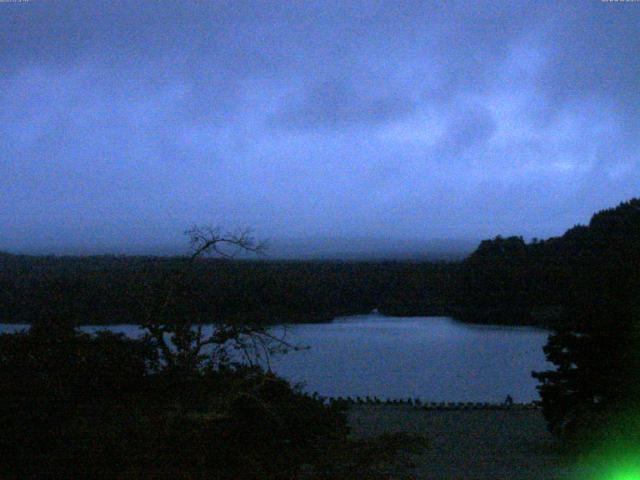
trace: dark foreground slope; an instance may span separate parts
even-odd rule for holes
[[[547,432],[542,413],[538,410],[481,410],[427,411],[408,406],[397,406],[355,405],[349,411],[349,421],[354,435],[360,438],[396,432],[409,432],[428,436],[429,448],[417,454],[405,456],[404,467],[395,467],[389,478],[405,478],[437,480],[494,480],[499,479],[522,480],[568,480],[591,478],[588,474],[593,467],[585,465],[563,453],[562,445]]]

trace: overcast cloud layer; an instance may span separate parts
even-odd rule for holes
[[[546,237],[588,220],[591,213],[640,194],[640,3],[586,1],[401,2],[310,2],[172,1],[44,2],[0,3],[0,248],[21,251],[74,246],[95,249],[181,242],[181,232],[194,223],[253,228],[259,237],[482,238],[504,233]]]

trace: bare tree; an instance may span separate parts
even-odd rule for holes
[[[258,254],[264,254],[266,247],[265,242],[257,242],[251,234],[251,230],[247,229],[241,230],[236,233],[222,234],[220,228],[202,227],[194,226],[184,233],[190,238],[192,252],[189,258],[191,263],[204,256],[213,254],[225,258],[234,258],[238,253],[247,252]]]
[[[224,233],[218,228],[195,226],[185,232],[191,242],[191,253],[184,257],[184,264],[170,279],[163,295],[151,294],[151,301],[143,301],[144,312],[142,325],[147,333],[147,337],[160,351],[162,368],[189,374],[198,372],[204,366],[215,368],[231,361],[235,351],[247,364],[263,361],[270,370],[269,358],[271,354],[299,348],[287,342],[284,336],[276,336],[263,325],[252,322],[230,322],[223,318],[203,318],[195,311],[175,309],[176,305],[187,303],[197,297],[196,289],[188,283],[197,262],[207,256],[231,259],[242,253],[263,254],[267,245],[255,240],[248,229],[234,233]],[[211,325],[211,331],[204,332],[203,323]]]

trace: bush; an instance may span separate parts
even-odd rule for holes
[[[630,416],[624,412],[640,412],[640,318],[635,290],[619,295],[608,297],[604,295],[594,296],[591,301],[583,300],[570,309],[570,320],[551,335],[544,349],[548,360],[556,365],[555,371],[534,372],[533,376],[540,380],[541,405],[550,430],[557,435],[577,444],[589,445],[595,441],[609,437],[637,436],[637,422],[629,423]],[[624,424],[636,425],[632,428],[626,428]]]
[[[365,472],[367,467],[392,458],[394,453],[404,445],[401,438],[357,442],[349,439],[345,406],[324,404],[321,400],[304,394],[284,380],[257,367],[238,366],[215,369],[208,368],[185,376],[157,369],[157,352],[142,340],[132,340],[108,332],[90,336],[72,328],[61,328],[42,325],[23,333],[0,335],[0,447],[7,459],[0,464],[0,477],[5,478],[184,478],[291,479],[303,473],[309,478],[345,478],[346,472]],[[415,439],[409,439],[405,446],[415,447]]]

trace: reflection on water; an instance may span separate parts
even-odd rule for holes
[[[308,345],[309,349],[274,357],[270,363],[276,372],[295,382],[304,382],[306,390],[328,396],[376,396],[380,398],[420,398],[425,401],[501,402],[509,393],[518,403],[537,399],[536,382],[530,375],[530,371],[548,369],[542,349],[549,333],[539,329],[472,325],[460,323],[445,317],[431,317],[399,318],[376,315],[363,315],[336,319],[331,323],[286,326],[286,339],[296,345]],[[138,337],[142,333],[136,325],[116,325],[108,329]],[[17,330],[24,327],[17,325],[0,325],[0,332]],[[84,327],[83,330],[91,332],[103,327]]]

